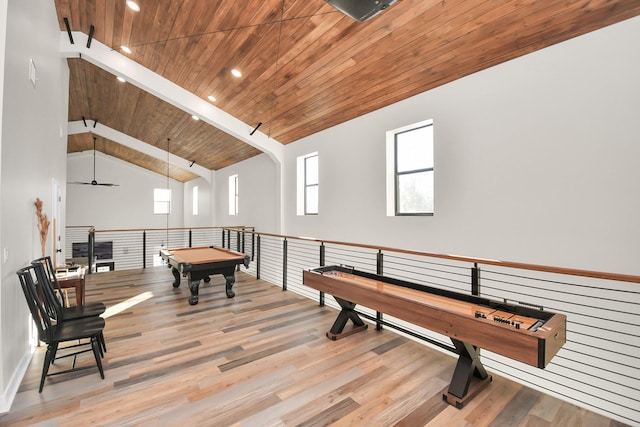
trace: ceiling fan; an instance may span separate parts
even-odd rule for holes
[[[90,185],[94,186],[98,185],[103,186],[119,186],[119,184],[105,183],[98,183],[95,178],[95,165],[96,147],[95,149],[96,143],[96,138],[94,135],[93,140],[93,177],[92,181],[88,182],[69,182],[69,184],[86,185]]]

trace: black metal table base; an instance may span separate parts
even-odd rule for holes
[[[196,305],[199,301],[199,289],[200,281],[210,282],[210,275],[204,272],[198,272],[192,271],[186,274],[188,280],[189,288],[191,294],[188,300],[190,305]],[[232,288],[235,283],[235,266],[230,266],[230,267],[218,269],[215,274],[222,274],[225,278],[225,290],[227,298],[232,298],[236,295]],[[181,277],[180,273],[176,268],[172,268],[172,273],[174,277],[173,288],[179,288],[181,281]]]
[[[486,371],[480,360],[480,348],[464,342],[451,338],[455,348],[459,356],[447,393],[443,393],[443,399],[458,408],[462,408],[464,404],[490,383],[493,379]]]
[[[340,339],[365,329],[367,329],[367,326],[355,310],[356,304],[346,300],[336,297],[333,298],[340,304],[341,310],[330,330],[326,335],[330,339],[335,340]],[[345,331],[345,327],[350,319],[353,324],[352,328]]]

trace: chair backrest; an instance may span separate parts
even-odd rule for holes
[[[39,339],[46,343],[51,343],[54,326],[53,322],[43,304],[38,293],[34,277],[34,266],[28,266],[17,271],[17,272],[25,298],[33,319],[37,326]]]
[[[55,283],[54,285],[55,275],[54,273],[53,278],[47,262],[43,257],[32,262],[32,266],[34,271],[36,280],[35,285],[38,292],[41,297],[44,304],[44,307],[51,319],[62,320],[64,303],[63,305],[64,298],[60,299],[59,295],[63,296],[60,289],[56,295]]]
[[[50,256],[43,256],[45,257],[38,258],[32,261],[32,266],[38,263],[42,265],[48,277],[54,291],[57,291],[57,297],[61,306],[64,307],[66,306],[65,301],[63,295],[62,289],[57,279],[56,272],[52,261]]]

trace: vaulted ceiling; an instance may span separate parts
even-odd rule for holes
[[[640,14],[640,1],[623,0],[540,1],[528,0],[400,0],[373,19],[360,23],[346,16],[322,0],[138,0],[139,13],[127,7],[124,0],[55,0],[61,30],[66,34],[65,17],[71,31],[79,31],[127,57],[249,125],[280,144],[288,144],[309,135],[438,86],[511,59]],[[170,138],[169,152],[213,171],[262,153],[250,141],[227,133],[206,122],[193,120],[190,114],[135,85],[118,82],[112,74],[81,58],[70,58],[69,121],[92,120],[165,151]],[[162,174],[167,174],[166,162],[100,136],[95,148],[108,154]],[[69,135],[68,153],[93,149],[93,139],[89,132]],[[172,166],[171,177],[184,182],[197,177],[185,167]],[[242,77],[231,76],[233,67],[241,71]],[[132,50],[125,54],[122,45]]]

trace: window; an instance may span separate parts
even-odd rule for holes
[[[238,215],[238,174],[229,177],[229,215]]]
[[[171,210],[171,189],[165,189],[155,188],[154,191],[154,214],[170,214]]]
[[[319,206],[319,157],[317,151],[297,158],[297,215],[317,215]]]
[[[198,215],[198,201],[199,203],[198,196],[198,186],[194,186],[192,190],[192,213],[194,216]]]
[[[433,124],[430,120],[387,132],[387,214],[391,216],[412,215],[432,215],[434,211],[434,181]]]

